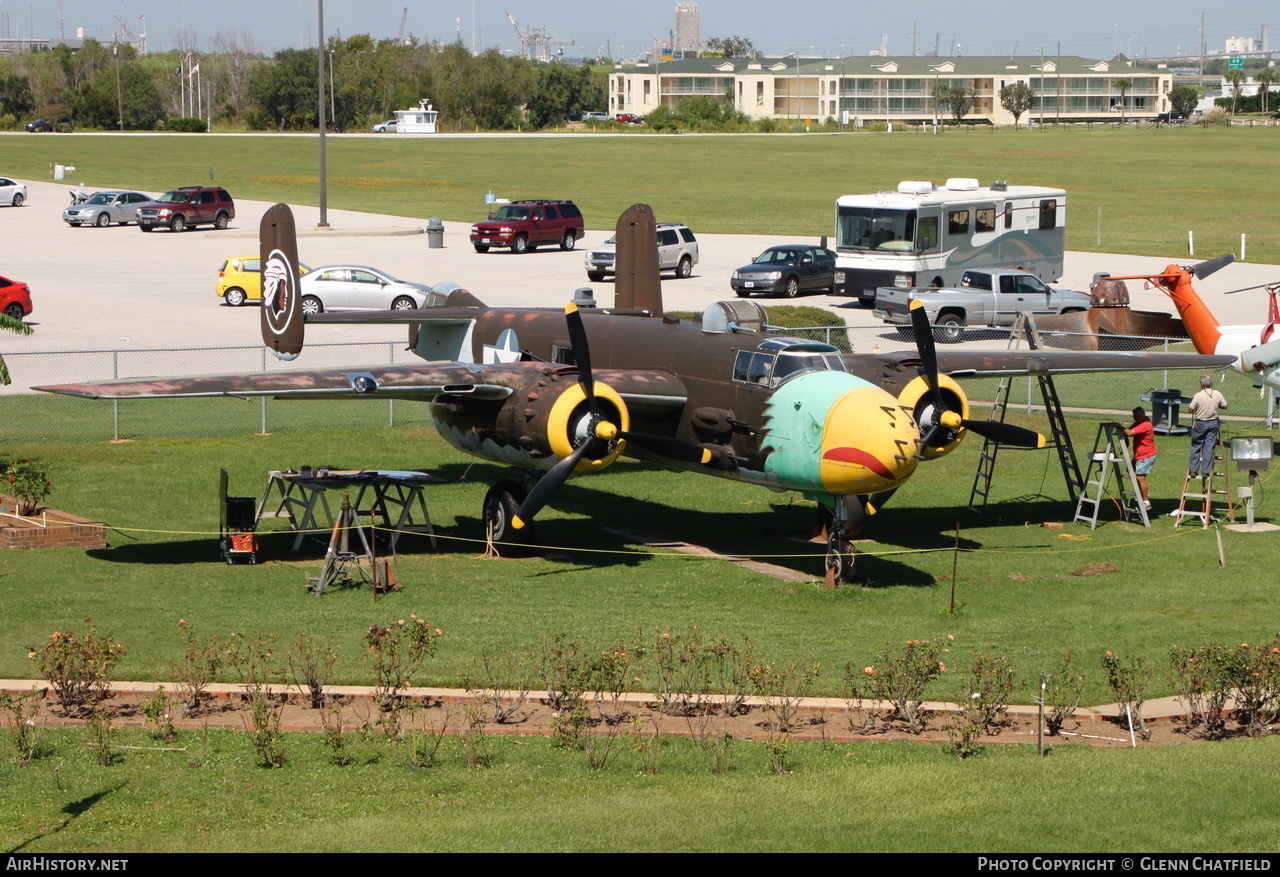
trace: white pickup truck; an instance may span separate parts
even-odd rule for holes
[[[909,332],[911,321],[909,313],[910,302],[915,298],[922,301],[938,342],[953,343],[960,341],[966,326],[1000,327],[1013,325],[1018,313],[1024,311],[1036,316],[1089,310],[1091,297],[1085,293],[1055,289],[1046,285],[1035,275],[1020,270],[990,269],[965,271],[959,288],[915,288],[881,287],[877,289],[873,314],[886,323],[905,327],[903,332]]]

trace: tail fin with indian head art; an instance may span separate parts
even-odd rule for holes
[[[260,223],[260,259],[262,282],[261,330],[264,344],[277,357],[284,360],[296,359],[304,345],[304,323],[300,299],[297,247],[294,217],[287,204],[277,203],[267,210]]]

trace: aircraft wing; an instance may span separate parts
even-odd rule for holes
[[[1171,353],[1033,350],[985,351],[960,350],[948,351],[938,350],[937,357],[939,370],[955,378],[1013,375],[1057,374],[1188,369],[1211,370],[1231,366],[1236,358],[1232,356]],[[913,351],[878,355],[889,365],[904,367],[919,366],[919,355]],[[853,354],[845,356],[853,368],[864,355]]]
[[[427,400],[440,395],[468,396],[488,400],[501,400],[518,391],[528,389],[549,367],[574,374],[572,367],[533,362],[484,365],[446,362],[411,364],[174,377],[128,379],[33,387],[41,391],[88,398],[117,399],[216,397],[334,398],[359,397]],[[652,409],[681,408],[688,395],[681,381],[669,371],[641,370],[603,370],[596,372],[596,380],[607,382],[629,402]]]

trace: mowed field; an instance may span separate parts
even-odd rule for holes
[[[551,135],[435,136],[341,135],[327,137],[330,207],[470,222],[485,216],[484,196],[572,198],[582,206],[589,228],[611,228],[619,213],[636,200],[652,203],[660,217],[677,217],[700,232],[808,235],[830,233],[836,196],[892,189],[900,180],[963,177],[1062,187],[1069,193],[1068,249],[1165,256],[1186,251],[1187,232],[1194,232],[1197,258],[1238,251],[1245,233],[1250,261],[1280,262],[1280,231],[1273,219],[1280,192],[1280,126],[1213,128],[1174,126],[1121,129],[1101,126],[1089,129],[981,129],[927,133],[812,135]],[[238,197],[318,204],[318,138],[302,135],[19,135],[0,137],[0,173],[22,178],[51,179],[54,163],[76,167],[70,181],[157,191],[213,179]]]
[[[980,441],[925,466],[877,517],[861,548],[867,587],[826,591],[707,559],[658,555],[605,527],[648,529],[818,574],[819,550],[787,537],[808,531],[814,509],[798,497],[623,463],[594,478],[575,479],[538,521],[542,539],[560,549],[545,560],[481,560],[479,502],[501,467],[460,458],[425,426],[216,439],[0,445],[0,456],[39,456],[53,468],[53,504],[114,525],[107,551],[26,553],[0,558],[0,676],[30,675],[26,648],[91,616],[131,650],[118,676],[163,681],[183,645],[176,619],[187,618],[203,635],[271,630],[284,645],[305,629],[341,645],[337,679],[368,682],[361,633],[417,612],[447,631],[418,683],[465,686],[483,656],[524,655],[560,632],[598,651],[697,626],[711,636],[750,641],[782,668],[817,661],[822,669],[811,693],[840,696],[845,675],[909,639],[955,637],[930,697],[956,699],[976,651],[1009,655],[1019,673],[1015,699],[1028,702],[1068,649],[1087,675],[1086,703],[1111,700],[1098,660],[1105,649],[1153,663],[1148,695],[1172,694],[1165,660],[1172,645],[1270,641],[1280,616],[1274,585],[1275,535],[1223,533],[1223,567],[1215,532],[1158,520],[1150,530],[1116,522],[1109,508],[1099,529],[1041,530],[1039,523],[1071,518],[1055,460],[1047,454],[1004,454],[993,508],[979,518],[966,510]],[[8,736],[0,755],[0,846],[16,851],[407,850],[1277,851],[1280,793],[1268,779],[1280,741],[1273,738],[1131,751],[1059,746],[1042,760],[1030,744],[959,762],[944,746],[791,744],[790,775],[772,775],[762,744],[740,742],[726,774],[689,741],[664,744],[658,773],[650,775],[633,737],[604,771],[540,738],[492,741],[486,769],[469,766],[463,742],[448,741],[435,768],[413,767],[404,747],[373,740],[360,763],[338,768],[317,738],[292,740],[283,769],[256,768],[246,734],[186,732],[176,754],[135,729],[112,767],[94,764],[82,732],[49,732],[42,758],[18,768]],[[330,141],[331,207],[467,221],[483,214],[483,195],[571,197],[583,204],[591,227],[606,228],[626,205],[642,199],[708,232],[820,234],[829,226],[835,195],[891,187],[900,179],[964,176],[1063,186],[1070,193],[1072,249],[1096,249],[1094,219],[1102,208],[1103,250],[1163,255],[1195,230],[1198,257],[1234,249],[1248,231],[1250,259],[1276,261],[1277,129],[1181,129],[816,136],[456,138],[335,137]],[[284,535],[268,536],[262,565],[229,567],[216,556],[216,469],[229,468],[235,493],[256,493],[267,469],[303,465],[369,465],[431,470],[447,480],[428,495],[443,549],[407,541],[397,562],[405,589],[374,603],[365,589],[306,596],[304,579],[319,572],[321,547],[291,556]],[[239,197],[315,204],[315,139],[299,137],[72,136],[0,137],[0,174],[47,179],[52,162],[76,165],[75,181],[156,191],[213,177]],[[1153,485],[1160,513],[1173,507],[1187,439],[1164,439]],[[656,685],[651,665],[638,664],[638,691]],[[1083,419],[1072,426],[1083,447],[1097,427]],[[1116,571],[1091,577],[1072,573],[1105,561]],[[952,571],[956,571],[958,611],[948,612]]]

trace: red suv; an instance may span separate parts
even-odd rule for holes
[[[509,247],[513,253],[525,253],[544,243],[557,243],[562,250],[573,250],[577,240],[584,236],[584,222],[581,212],[572,201],[552,200],[521,200],[502,205],[487,220],[471,226],[470,240],[478,253],[485,253],[492,247]]]
[[[202,224],[210,224],[219,229],[225,229],[235,214],[234,202],[229,194],[221,187],[183,187],[167,192],[152,202],[143,204],[138,207],[136,215],[137,224],[141,231],[150,232],[156,227],[165,226],[174,231],[181,231]]]

